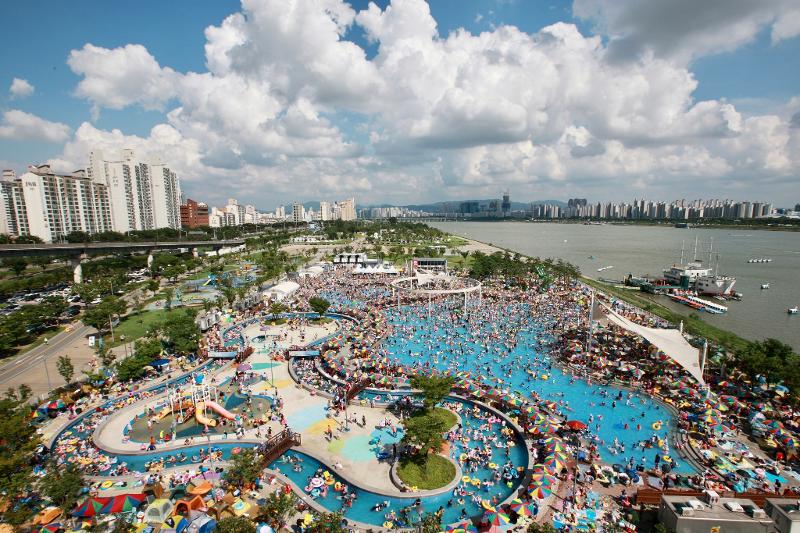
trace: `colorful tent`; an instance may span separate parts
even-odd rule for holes
[[[146,501],[146,496],[140,493],[138,494],[125,494],[112,497],[108,503],[99,511],[99,514],[108,514],[113,513],[128,512],[137,508]]]
[[[458,523],[447,526],[444,531],[447,533],[478,533],[478,528],[473,525],[472,522],[467,520],[467,521],[458,522]]]
[[[72,512],[73,516],[80,517],[92,517],[99,513],[102,509],[111,499],[110,497],[90,497],[80,505]]]

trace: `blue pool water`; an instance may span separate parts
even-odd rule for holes
[[[600,385],[572,377],[551,362],[544,343],[548,338],[541,325],[535,322],[525,308],[516,304],[508,304],[502,314],[509,319],[502,330],[488,320],[481,323],[475,337],[471,337],[461,319],[452,319],[449,309],[435,308],[430,318],[407,306],[386,311],[387,319],[396,329],[386,343],[388,355],[407,367],[427,365],[440,370],[465,370],[502,389],[508,389],[528,399],[535,390],[543,400],[556,402],[565,416],[589,424],[591,431],[600,438],[599,448],[602,459],[610,463],[623,463],[632,457],[639,465],[642,457],[652,466],[656,453],[656,449],[640,450],[635,445],[655,435],[665,439],[674,426],[673,417],[662,405],[644,395],[632,393],[610,386]],[[689,464],[678,461],[676,472],[694,472]],[[626,451],[610,449],[615,437]],[[489,340],[486,349],[471,339]],[[664,422],[658,432],[651,426],[658,421]]]
[[[510,495],[519,485],[519,479],[514,479],[510,487],[502,482],[486,490],[470,487],[463,504],[458,504],[458,499],[450,491],[440,495],[421,498],[423,512],[434,512],[441,507],[445,508],[442,523],[446,524],[458,521],[463,508],[470,517],[481,513],[480,505],[471,501],[470,494],[476,492],[484,499],[490,499],[495,495],[500,502]],[[385,514],[392,510],[399,514],[401,509],[412,504],[416,498],[388,497],[350,486],[357,496],[352,507],[344,510],[345,517],[369,524],[381,525],[385,520]],[[292,450],[271,464],[270,468],[281,472],[297,484],[301,489],[307,486],[317,469],[330,470],[318,461],[304,454]],[[514,468],[527,466],[527,454],[522,442],[509,449],[507,458],[504,449],[493,449],[492,461],[502,465],[509,460]],[[319,497],[315,500],[331,511],[342,510],[342,500],[335,491],[329,490],[325,497]],[[474,417],[470,410],[464,409],[460,413],[464,426],[475,428],[488,422]],[[483,481],[491,478],[493,471],[487,468],[481,468],[467,474]],[[385,501],[391,502],[389,508],[381,511],[373,511],[374,504]],[[292,457],[301,458],[300,471],[295,471],[288,461]],[[459,444],[452,449],[451,456],[457,457],[464,451],[463,445]],[[493,424],[488,432],[499,431],[499,424]],[[417,513],[414,509],[409,515],[416,520]],[[450,402],[466,405],[458,400],[449,399]],[[343,481],[335,472],[331,472],[338,481]],[[448,500],[452,500],[452,506],[447,506]],[[476,442],[470,442],[469,446],[475,446]]]

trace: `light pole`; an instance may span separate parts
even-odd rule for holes
[[[43,361],[44,366],[48,387],[48,393],[52,390],[51,379],[50,381],[49,371],[47,367],[47,361],[48,355],[47,351],[44,352]],[[49,339],[45,337],[43,342],[47,346],[49,346]]]
[[[128,356],[127,345],[125,341],[125,335],[123,334],[120,335],[120,340],[122,341],[124,350],[124,354],[127,359]]]

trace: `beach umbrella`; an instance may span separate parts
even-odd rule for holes
[[[544,486],[535,486],[529,490],[529,494],[531,498],[540,499],[544,499],[551,495],[553,491],[549,488]]]
[[[556,483],[558,479],[554,476],[544,472],[532,474],[531,481],[531,485],[552,485]]]
[[[509,516],[505,513],[501,511],[496,510],[492,510],[486,512],[482,518],[481,522],[486,523],[490,526],[495,527],[504,527],[512,525]]]
[[[566,466],[563,460],[553,457],[545,462],[545,465],[552,469],[552,470],[557,471]]]
[[[587,429],[587,425],[583,422],[576,420],[570,420],[566,422],[566,426],[575,431],[580,431],[585,430]]]
[[[99,513],[103,508],[111,499],[110,497],[99,497],[97,498],[91,497],[86,500],[73,511],[71,515],[78,517],[92,517]]]
[[[779,430],[784,428],[784,426],[782,422],[775,420],[764,420],[762,423],[763,425],[772,430]]]
[[[447,526],[444,531],[447,533],[478,533],[478,529],[470,520],[466,520],[453,524]]]
[[[244,372],[252,370],[252,365],[249,363],[245,363],[238,364],[237,371],[240,372]]]
[[[127,512],[137,508],[146,500],[146,496],[143,494],[123,494],[111,498],[111,500],[98,512],[101,514],[109,514],[114,513]]]
[[[61,409],[62,409],[66,406],[63,400],[62,399],[58,399],[48,404],[48,409],[56,410]]]
[[[526,502],[518,498],[509,502],[508,506],[511,510],[515,512],[520,516],[534,516],[535,514],[534,509],[538,510],[536,504],[532,502]]]

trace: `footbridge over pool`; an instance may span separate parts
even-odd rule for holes
[[[52,257],[69,257],[74,269],[73,278],[76,283],[82,283],[82,273],[81,262],[91,256],[136,253],[148,253],[148,267],[152,261],[152,254],[157,251],[183,249],[192,250],[195,254],[199,248],[209,248],[218,253],[225,250],[233,251],[245,245],[245,239],[228,239],[203,241],[191,240],[165,241],[103,242],[73,243],[30,244],[8,244],[0,245],[0,258],[39,256]]]

